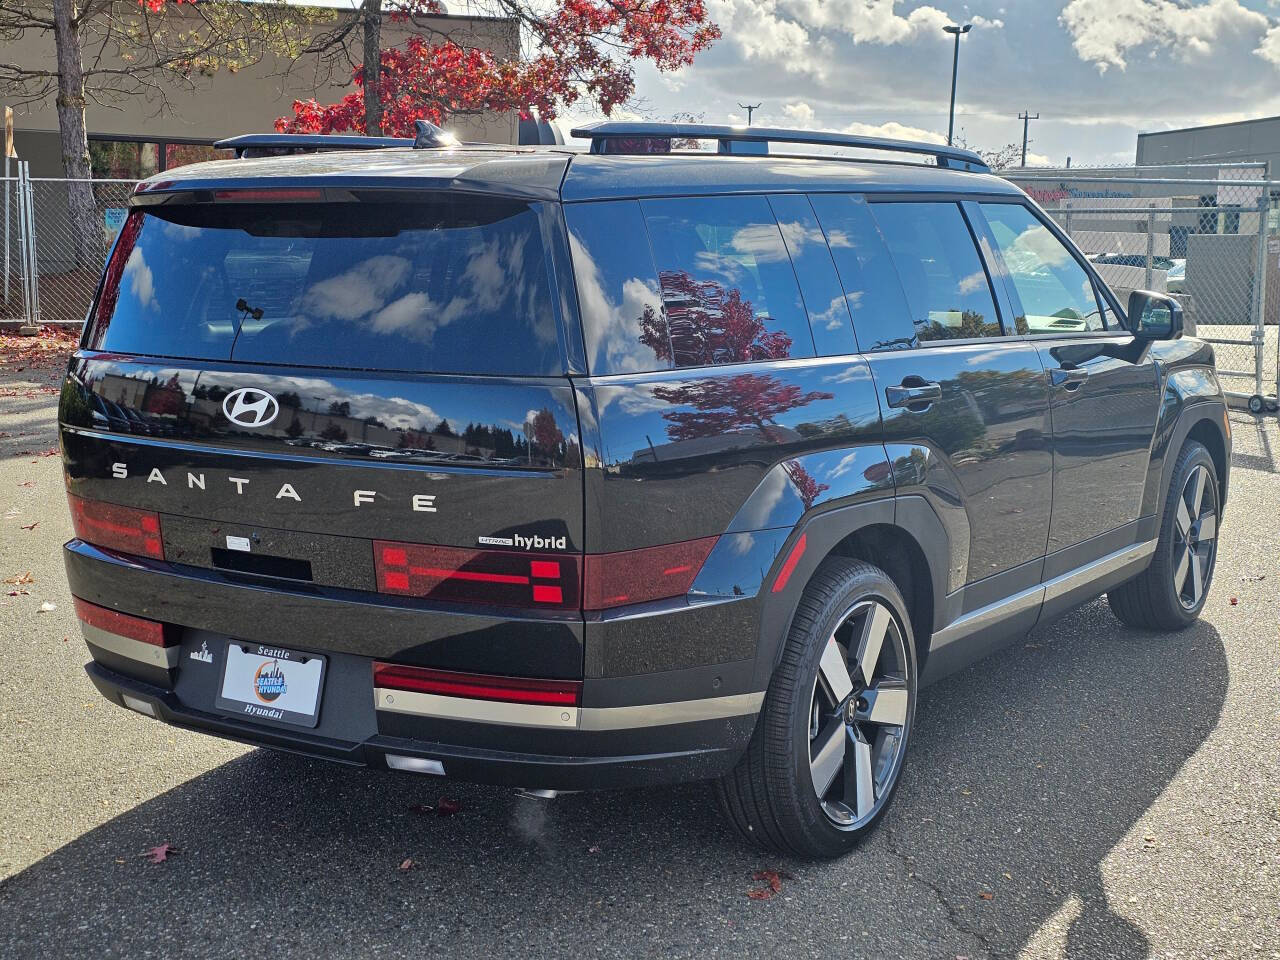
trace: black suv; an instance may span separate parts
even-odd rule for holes
[[[550,791],[712,778],[725,814],[748,838],[802,857],[842,854],[882,817],[899,781],[920,687],[1102,592],[1125,624],[1167,630],[1188,626],[1204,606],[1227,487],[1230,429],[1209,345],[1183,336],[1176,302],[1136,292],[1124,309],[1050,218],[973,154],[940,146],[755,128],[607,123],[587,128],[591,152],[450,144],[425,126],[417,142],[358,151],[320,138],[241,138],[242,158],[170,170],[138,185],[63,388],[59,427],[76,538],[64,547],[68,578],[93,660],[88,674],[107,699],[172,724],[340,762]],[[810,144],[860,148],[863,158],[813,156]],[[687,139],[718,141],[719,153],[683,151]]]

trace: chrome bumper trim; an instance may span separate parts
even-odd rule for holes
[[[721,719],[757,713],[763,703],[764,691],[671,703],[633,705],[620,707],[596,708],[518,704],[414,692],[385,688],[374,688],[374,703],[377,710],[435,718],[502,725],[595,731],[631,729]]]
[[[80,626],[86,642],[117,655],[162,669],[169,670],[176,668],[181,650],[178,646],[161,647],[109,632],[81,621]]]

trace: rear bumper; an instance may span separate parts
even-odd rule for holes
[[[164,723],[240,742],[357,766],[430,772],[427,764],[404,763],[405,759],[438,763],[445,778],[515,787],[567,790],[621,788],[718,777],[729,771],[741,755],[756,717],[735,717],[718,723],[683,724],[667,728],[666,745],[682,740],[687,744],[681,749],[596,755],[538,754],[469,746],[378,734],[358,742],[323,737],[307,731],[265,726],[186,706],[174,692],[116,672],[95,661],[86,665],[86,672],[96,688],[110,702],[148,714]],[[620,751],[629,745],[619,738]]]
[[[736,763],[750,738],[764,693],[751,690],[752,661],[622,677],[585,679],[579,706],[563,709],[375,689],[372,666],[375,659],[405,660],[393,650],[368,651],[365,641],[327,642],[335,627],[318,627],[329,602],[210,578],[179,568],[158,569],[72,541],[65,550],[72,593],[88,602],[178,625],[178,643],[163,649],[83,625],[93,662],[86,667],[92,682],[107,699],[170,724],[235,740],[355,765],[440,773],[449,778],[511,786],[569,790],[632,786],[720,776]],[[219,708],[217,696],[227,644],[262,628],[253,618],[273,594],[296,615],[289,625],[274,617],[271,645],[320,654],[328,658],[318,720],[314,729],[246,717]],[[386,637],[377,604],[367,605],[364,630]],[[201,614],[215,598],[214,623]],[[152,599],[144,608],[136,599],[147,593]]]

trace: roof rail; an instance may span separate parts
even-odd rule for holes
[[[713,139],[718,141],[720,154],[767,154],[769,143],[789,143],[843,147],[931,156],[935,158],[938,166],[975,172],[989,172],[989,168],[978,154],[969,150],[937,144],[829,132],[774,128],[681,123],[603,121],[576,127],[570,131],[573,137],[591,138],[591,154],[645,152],[610,146],[610,141],[631,139],[636,140],[667,141],[668,152],[671,139]]]
[[[271,133],[267,134],[247,134],[215,141],[214,147],[220,149],[234,149],[237,158],[280,155],[285,154],[345,150],[375,149],[412,146],[415,141],[410,138],[388,137],[373,137],[358,135],[325,135]]]
[[[415,120],[416,137],[379,137],[356,135],[291,134],[285,133],[247,134],[220,140],[214,143],[214,148],[235,150],[236,158],[346,150],[378,149],[410,146],[418,149],[460,145],[459,141],[451,134],[427,120]]]

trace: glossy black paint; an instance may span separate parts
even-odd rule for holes
[[[1025,341],[1007,338],[979,343],[956,344],[874,354],[868,357],[877,385],[882,389],[919,380],[941,386],[941,399],[922,410],[885,408],[883,432],[887,445],[915,445],[924,451],[921,465],[894,469],[904,480],[898,484],[898,493],[918,493],[942,502],[944,512],[958,498],[968,522],[969,543],[963,571],[952,567],[951,590],[1043,556],[1050,523],[1052,469],[1048,387],[1035,346]],[[910,477],[909,469],[924,476]]]
[[[1150,450],[1160,404],[1158,373],[1152,353],[1128,334],[1071,340],[1036,340],[1045,371],[1085,376],[1083,380],[1050,381],[1054,473],[1052,492],[1054,510],[1048,545],[1050,553],[1097,536],[1139,518]]]
[[[587,552],[611,552],[723,534],[771,471],[793,461],[789,481],[813,504],[831,489],[828,477],[810,476],[802,458],[808,454],[878,442],[879,411],[866,361],[855,357],[725,366],[579,381],[578,390],[586,457]],[[763,511],[757,511],[762,527],[779,525]],[[822,471],[834,472],[839,462],[824,463]]]
[[[572,389],[566,379],[393,376],[277,367],[186,364],[81,352],[72,361],[61,399],[62,443],[71,494],[188,517],[268,529],[474,547],[478,537],[521,535],[565,538],[564,552],[582,549],[581,454]],[[280,399],[280,412],[273,422],[257,428],[238,427],[228,420],[221,400],[240,387],[264,389]],[[95,398],[135,414],[144,426],[133,430],[96,414]]]
[[[563,678],[580,678],[583,664],[582,620],[573,614],[526,615],[470,604],[448,605],[336,587],[287,582],[228,571],[122,556],[73,540],[64,547],[64,561],[72,594],[95,604],[144,617],[270,645],[286,645],[467,672]]]
[[[584,679],[583,706],[661,704],[766,690],[806,583],[828,555],[872,544],[907,544],[914,582],[904,584],[927,680],[983,655],[1058,608],[1029,604],[993,629],[930,650],[931,640],[959,618],[1149,536],[1164,496],[1163,472],[1184,437],[1222,422],[1211,348],[1192,340],[1140,344],[1122,331],[1050,339],[1016,336],[1018,309],[971,197],[1022,198],[1006,181],[937,169],[801,158],[573,156],[552,152],[390,150],[189,168],[144,192],[139,203],[200,199],[221,186],[320,186],[354,203],[364,188],[449,189],[562,202],[565,215],[541,218],[559,324],[564,376],[533,378],[395,374],[79,353],[72,362],[62,401],[62,439],[71,493],[160,512],[167,560],[136,560],[72,540],[65,553],[72,593],[91,602],[187,627],[184,643],[230,637],[322,651],[333,657],[337,710],[351,703],[350,722],[305,734],[232,721],[207,709],[205,687],[167,691],[123,676],[118,662],[91,666],[92,679],[107,696],[144,695],[170,723],[355,763],[381,763],[385,751],[446,759],[451,776],[530,786],[601,786],[720,774],[738,759],[755,717],[612,732],[523,730],[388,714],[357,706],[369,659],[485,673]],[[535,614],[374,594],[372,541],[379,538],[475,548],[479,536],[564,537],[563,554],[612,553],[707,537],[719,538],[687,596],[597,613]],[[676,221],[684,208],[661,198],[695,195],[750,202],[754,235],[721,244],[743,263],[775,270],[771,287],[795,293],[748,315],[790,341],[768,353],[754,339],[744,355],[696,355],[671,339],[670,319],[689,312],[671,281],[673,250],[652,250],[645,210]],[[852,260],[835,227],[872,224],[868,243],[884,243],[874,225],[876,201],[924,199],[952,209],[972,233],[986,327],[1006,334],[979,341],[920,342],[898,269],[874,252]],[[232,429],[220,399],[242,385],[267,390],[281,400],[280,418],[263,429]],[[223,550],[227,535],[251,539],[261,562],[252,567]],[[613,261],[584,266],[584,251],[613,239]],[[1054,381],[1053,370],[1089,371],[1074,389]],[[785,587],[778,575],[793,549],[797,560]],[[920,320],[952,308],[933,302]],[[634,327],[651,313],[647,340]],[[618,323],[602,337],[601,317]]]

